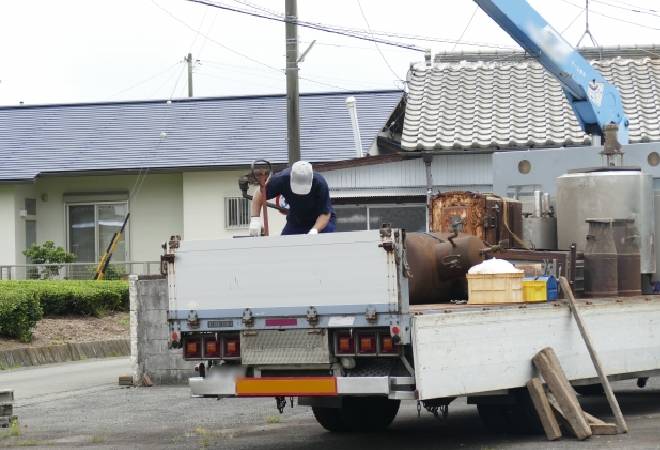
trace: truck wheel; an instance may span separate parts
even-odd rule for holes
[[[543,432],[542,426],[528,393],[524,390],[519,390],[512,393],[513,401],[508,404],[478,404],[477,407],[480,417],[484,424],[490,431],[498,433],[523,434],[538,434]]]
[[[382,397],[347,397],[343,399],[341,408],[328,408],[314,407],[312,408],[315,419],[327,430],[333,432],[344,432],[348,431],[361,432],[367,432],[383,430],[389,426],[397,415],[400,405],[400,400],[392,400]]]
[[[581,396],[600,396],[605,395],[604,389],[601,384],[588,384],[590,385],[585,385],[573,386],[574,390]]]
[[[344,420],[346,424],[352,431],[365,432],[380,431],[388,427],[392,422],[396,416],[399,410],[400,404],[400,400],[390,400],[384,397],[346,397],[343,402]]]
[[[345,425],[342,419],[342,409],[338,408],[333,408],[311,407],[316,420],[322,427],[331,432],[344,432],[349,430]]]

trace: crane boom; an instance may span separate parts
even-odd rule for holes
[[[628,119],[625,114],[620,95],[616,87],[610,83],[535,10],[524,0],[474,0],[478,5],[484,11],[523,48],[559,80],[581,126],[585,132],[604,136],[605,126],[612,123],[618,125],[618,141],[622,144],[628,144]]]

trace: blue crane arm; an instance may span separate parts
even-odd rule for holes
[[[585,132],[604,136],[605,126],[612,123],[618,125],[618,141],[622,144],[628,144],[628,119],[625,114],[620,95],[616,87],[610,83],[535,10],[524,0],[474,0],[478,5],[484,11],[523,48],[559,80],[581,126]]]

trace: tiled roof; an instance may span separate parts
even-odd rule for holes
[[[583,133],[558,81],[536,61],[513,58],[518,61],[481,61],[437,62],[431,67],[426,67],[423,63],[415,65],[410,72],[409,87],[402,140],[404,150],[420,150],[549,147],[591,144],[590,138]],[[630,121],[630,143],[660,141],[660,60],[648,57],[595,59],[592,64],[611,82],[619,88],[626,113]],[[638,54],[653,56],[651,52],[639,50]]]
[[[165,169],[241,166],[259,158],[281,163],[287,161],[286,120],[286,98],[282,95],[210,98],[177,100],[170,103],[159,101],[5,107],[0,107],[0,181],[28,180],[47,173],[83,172],[100,170],[125,171],[142,168]],[[356,97],[361,136],[365,153],[403,96],[400,91],[370,91],[341,93],[303,94],[300,99],[301,131],[301,158],[314,162],[335,161],[353,158],[355,154],[351,122],[344,100],[351,95]]]

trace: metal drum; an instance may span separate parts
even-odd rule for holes
[[[618,293],[618,259],[613,230],[613,219],[587,219],[589,230],[584,257],[585,297],[616,297]]]
[[[618,282],[618,292],[619,296],[632,296],[641,295],[641,280],[640,269],[641,265],[640,256],[640,244],[639,233],[633,219],[615,219],[612,224],[615,243],[617,250]]]
[[[455,237],[450,233],[406,233],[406,257],[411,278],[409,280],[409,301],[411,305],[430,304],[446,302],[455,299],[467,299],[467,281],[465,276],[470,267],[484,261],[481,251],[486,246],[480,239],[474,236],[460,233]]]

